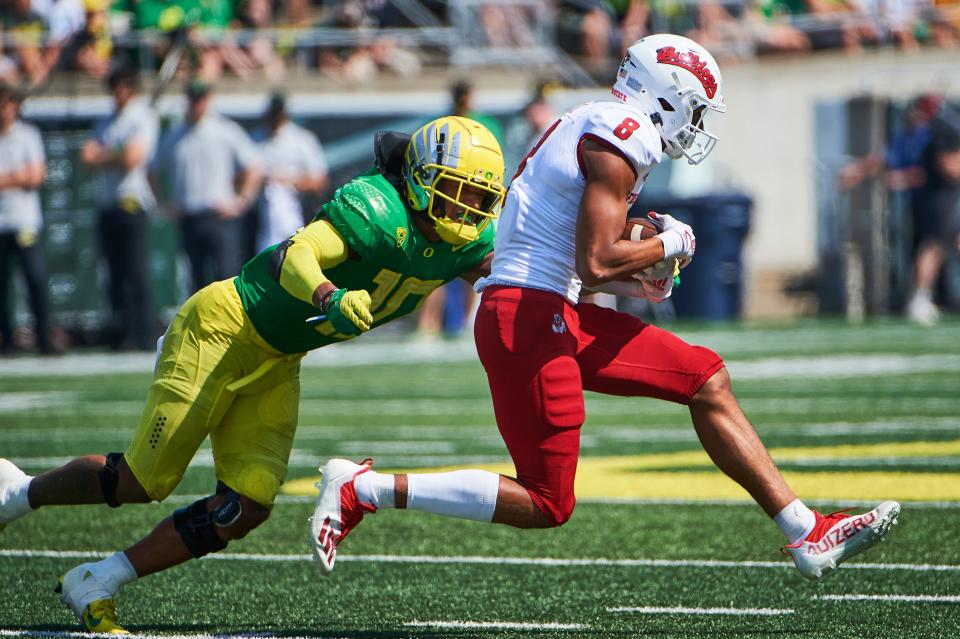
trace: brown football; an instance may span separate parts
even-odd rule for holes
[[[644,218],[628,218],[626,222],[622,236],[622,239],[626,240],[637,239],[631,237],[635,227],[641,226],[640,237],[641,240],[651,238],[657,235],[659,231],[655,224],[649,220]]]

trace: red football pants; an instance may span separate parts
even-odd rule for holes
[[[709,349],[688,344],[674,335],[626,314],[589,304],[572,305],[559,295],[530,288],[492,286],[484,290],[475,325],[475,338],[479,356],[488,377],[498,427],[515,464],[518,482],[525,487],[536,505],[558,526],[568,520],[575,504],[574,483],[580,440],[580,430],[585,418],[583,389],[614,395],[654,397],[686,405],[708,379],[724,366],[720,357]]]

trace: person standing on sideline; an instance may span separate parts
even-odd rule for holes
[[[925,215],[916,221],[915,235],[917,243],[914,277],[915,287],[913,295],[907,307],[907,316],[911,321],[928,326],[936,324],[940,318],[940,310],[934,301],[934,291],[946,254],[957,250],[960,239],[958,232],[958,206],[960,202],[960,121],[950,115],[940,96],[933,96],[929,109],[934,113],[929,126],[929,141],[924,150],[922,160],[926,181],[923,188],[920,206]]]
[[[140,85],[136,70],[121,67],[111,73],[107,83],[114,100],[114,112],[97,125],[82,149],[81,156],[83,163],[98,170],[98,228],[101,251],[108,266],[108,290],[111,314],[108,335],[110,346],[116,350],[152,350],[154,346],[154,331],[150,289],[148,249],[149,213],[155,206],[155,199],[147,181],[146,166],[156,147],[159,129],[158,117],[145,102],[136,100]]]
[[[286,107],[286,95],[280,91],[271,95],[264,118],[264,127],[254,133],[254,140],[259,146],[265,169],[265,182],[259,205],[259,227],[257,235],[256,248],[257,252],[292,237],[306,222],[301,199],[303,195],[321,195],[329,183],[327,163],[322,147],[312,132],[290,121]]]
[[[928,92],[911,101],[904,114],[902,123],[893,131],[884,153],[872,153],[853,161],[842,169],[839,176],[842,189],[852,189],[858,187],[866,180],[885,170],[890,191],[904,193],[907,198],[912,224],[913,273],[914,287],[905,309],[908,320],[928,327],[938,322],[939,310],[933,300],[933,293],[943,260],[944,245],[949,245],[950,214],[949,205],[944,208],[941,198],[931,196],[931,191],[936,192],[950,183],[942,168],[950,166],[941,161],[931,161],[929,150],[944,142],[944,123],[940,122],[937,129],[938,139],[931,140],[942,104],[942,97]]]
[[[381,508],[403,508],[523,528],[557,527],[569,521],[575,506],[574,486],[586,409],[583,390],[613,395],[650,397],[687,406],[701,445],[718,468],[750,494],[786,537],[783,549],[806,579],[820,579],[885,536],[896,522],[901,506],[890,500],[863,514],[836,513],[824,515],[809,509],[789,487],[737,401],[723,359],[710,348],[689,344],[673,334],[624,313],[580,301],[582,288],[663,300],[672,289],[674,273],[693,258],[697,244],[691,227],[665,214],[651,214],[651,220],[662,232],[648,239],[624,235],[628,212],[650,172],[666,157],[699,165],[718,142],[705,123],[708,114],[725,112],[720,71],[711,54],[690,39],[669,33],[644,37],[627,50],[612,88],[612,100],[583,103],[560,117],[521,164],[511,182],[498,227],[491,273],[475,283],[482,296],[475,326],[476,347],[488,379],[497,426],[516,467],[515,479],[478,469],[426,474],[383,474],[371,471],[372,459],[359,464],[339,458],[326,463],[311,527],[311,546],[320,571],[327,574],[333,569],[338,545],[365,515]]]
[[[25,96],[18,90],[5,85],[0,87],[0,354],[9,355],[15,351],[11,284],[13,260],[17,259],[23,272],[32,313],[34,317],[37,349],[44,354],[57,354],[61,349],[51,342],[49,310],[47,295],[47,278],[41,241],[42,215],[38,190],[46,175],[45,155],[39,129],[20,120],[20,108]]]
[[[190,263],[193,290],[197,290],[212,282],[236,275],[243,263],[243,235],[242,216],[254,201],[261,184],[261,164],[256,147],[238,124],[211,110],[212,86],[196,78],[185,87],[188,103],[186,121],[170,130],[162,139],[150,167],[150,178],[156,186],[161,173],[165,176],[164,184],[170,190],[154,189],[158,195],[169,193],[169,209],[171,216],[179,221],[183,246]]]
[[[539,82],[535,87],[528,102],[522,109],[505,134],[507,147],[509,152],[509,166],[514,167],[526,156],[550,125],[555,122],[558,116],[553,109],[548,99],[548,93],[554,88],[554,84],[550,82]]]

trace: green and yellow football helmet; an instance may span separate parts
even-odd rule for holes
[[[446,116],[432,121],[414,133],[406,149],[403,160],[404,196],[411,209],[423,212],[433,221],[435,230],[443,241],[456,245],[465,244],[476,239],[487,224],[498,216],[504,196],[504,159],[499,143],[487,128],[475,121],[464,117]],[[465,187],[473,187],[484,194],[479,208],[463,202],[461,198]],[[438,203],[438,198],[446,201],[464,212],[458,221],[445,216],[445,206]],[[455,195],[451,195],[439,188],[445,180],[456,185]]]

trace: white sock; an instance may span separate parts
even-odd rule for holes
[[[499,474],[478,470],[463,470],[443,473],[408,475],[407,508],[452,517],[488,522],[492,521],[497,499],[499,484]]]
[[[23,514],[26,514],[35,510],[30,504],[30,499],[27,495],[27,493],[30,489],[30,484],[33,480],[33,475],[28,475],[23,478],[23,483],[18,486],[12,496],[14,500],[18,505],[21,510],[23,510]]]
[[[25,474],[17,484],[9,488],[6,495],[6,499],[8,511],[13,518],[18,518],[35,510],[29,505],[28,494],[29,486],[34,477]]]
[[[816,519],[813,511],[806,507],[801,500],[796,499],[785,507],[774,517],[774,521],[786,538],[790,545],[806,538],[813,530]]]
[[[97,578],[101,579],[105,584],[114,594],[124,585],[137,579],[138,575],[123,551],[115,553],[109,557],[92,565],[92,570]]]
[[[354,484],[358,499],[362,502],[370,503],[377,508],[395,508],[395,479],[393,474],[380,474],[371,470],[356,477]]]

